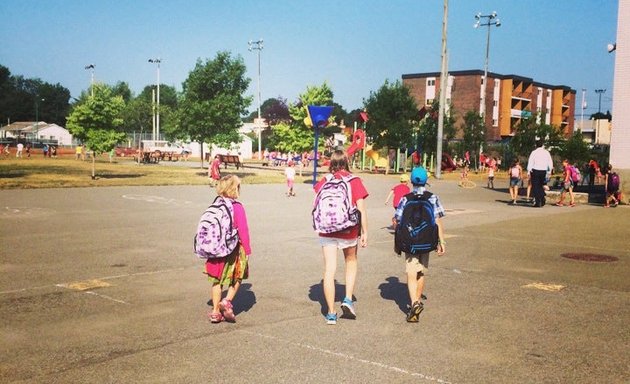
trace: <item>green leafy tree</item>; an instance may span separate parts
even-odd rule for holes
[[[571,164],[583,164],[589,161],[590,153],[588,145],[584,140],[584,136],[580,130],[578,130],[567,140],[564,143],[561,150],[562,157],[568,159]]]
[[[0,121],[33,121],[37,118],[41,121],[65,126],[67,114],[70,108],[70,91],[59,84],[50,84],[37,79],[28,79],[21,76],[13,76],[8,68],[0,65]]]
[[[366,124],[366,135],[372,139],[375,148],[400,148],[412,146],[414,130],[417,126],[418,114],[418,108],[413,97],[409,94],[409,89],[398,81],[392,83],[386,81],[377,92],[371,92],[369,98],[364,101],[364,107],[370,117]]]
[[[537,123],[535,116],[521,120],[516,126],[514,136],[510,142],[510,147],[513,153],[525,160],[536,147],[536,140],[541,139],[545,141],[545,146],[553,155],[558,154],[563,144],[564,138],[559,128],[550,125]],[[544,116],[539,120],[544,121]]]
[[[67,128],[74,137],[84,142],[91,151],[96,155],[112,150],[116,144],[124,140],[126,135],[121,129],[123,122],[122,116],[125,105],[122,96],[114,96],[111,88],[103,84],[93,84],[94,96],[87,97],[84,94],[74,107],[67,120]],[[92,178],[95,179],[95,156],[92,156]]]
[[[472,159],[479,159],[479,152],[482,145],[485,147],[486,142],[484,132],[484,126],[483,119],[476,111],[469,111],[465,114],[462,128],[463,134],[463,147],[464,151],[469,151]]]
[[[439,111],[439,102],[436,101],[431,105],[424,118],[419,124],[418,142],[421,148],[424,153],[435,153],[437,150],[437,135]],[[453,115],[449,114],[444,117],[443,126],[443,148],[447,148],[448,141],[454,139],[456,132]]]
[[[296,103],[289,105],[289,112],[290,116],[293,120],[290,124],[282,123],[272,127],[272,134],[270,138],[270,146],[275,149],[283,151],[303,151],[313,149],[314,145],[314,133],[313,128],[305,124],[305,119],[308,115],[307,106],[311,105],[324,106],[328,106],[332,105],[333,99],[333,93],[327,83],[324,83],[320,86],[308,86],[305,92],[300,95]],[[323,140],[320,140],[319,145],[323,148]],[[332,115],[330,121],[335,120]]]
[[[182,134],[194,141],[210,143],[214,143],[220,146],[226,146],[232,143],[240,142],[238,129],[241,125],[241,116],[246,113],[246,108],[252,103],[252,97],[244,97],[251,79],[245,77],[246,68],[241,57],[234,58],[227,52],[219,52],[214,59],[203,62],[200,59],[183,84],[183,93],[177,113],[177,123],[175,127]],[[203,168],[203,152],[201,155]]]

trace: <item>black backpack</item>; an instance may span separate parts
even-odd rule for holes
[[[395,232],[395,252],[400,255],[403,252],[414,254],[426,253],[437,249],[438,241],[438,229],[435,220],[433,204],[429,200],[433,193],[426,191],[421,195],[413,193],[405,195],[406,201],[403,210],[401,218],[397,225]]]

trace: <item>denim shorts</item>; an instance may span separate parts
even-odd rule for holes
[[[350,239],[345,239],[330,237],[321,237],[320,235],[319,240],[321,247],[330,246],[335,246],[339,249],[344,249],[353,247],[357,246],[358,242],[358,238]]]
[[[519,185],[520,179],[516,177],[510,177],[510,185],[511,187],[515,187]]]

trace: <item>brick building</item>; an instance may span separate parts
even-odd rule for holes
[[[490,140],[500,140],[506,137],[513,136],[516,125],[524,118],[535,116],[540,123],[544,117],[544,123],[560,127],[567,138],[573,132],[574,124],[575,100],[576,91],[567,86],[557,86],[537,82],[530,78],[514,75],[504,75],[488,72],[488,85],[486,89],[485,106],[481,105],[482,101],[481,95],[484,72],[480,70],[468,70],[449,72],[446,98],[447,102],[446,111],[454,108],[455,126],[459,128],[463,123],[463,117],[469,111],[485,112],[486,138]],[[402,76],[403,84],[408,87],[419,107],[429,105],[439,99],[440,77],[439,71],[429,73],[406,74]]]

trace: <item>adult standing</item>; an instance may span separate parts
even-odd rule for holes
[[[18,143],[17,146],[16,154],[16,158],[21,158],[24,146],[22,143]]]
[[[532,186],[532,193],[534,200],[534,207],[541,207],[545,205],[545,194],[544,187],[548,174],[550,174],[553,168],[553,163],[550,152],[544,148],[542,140],[536,140],[536,149],[531,152],[528,161],[527,168],[530,175]]]

